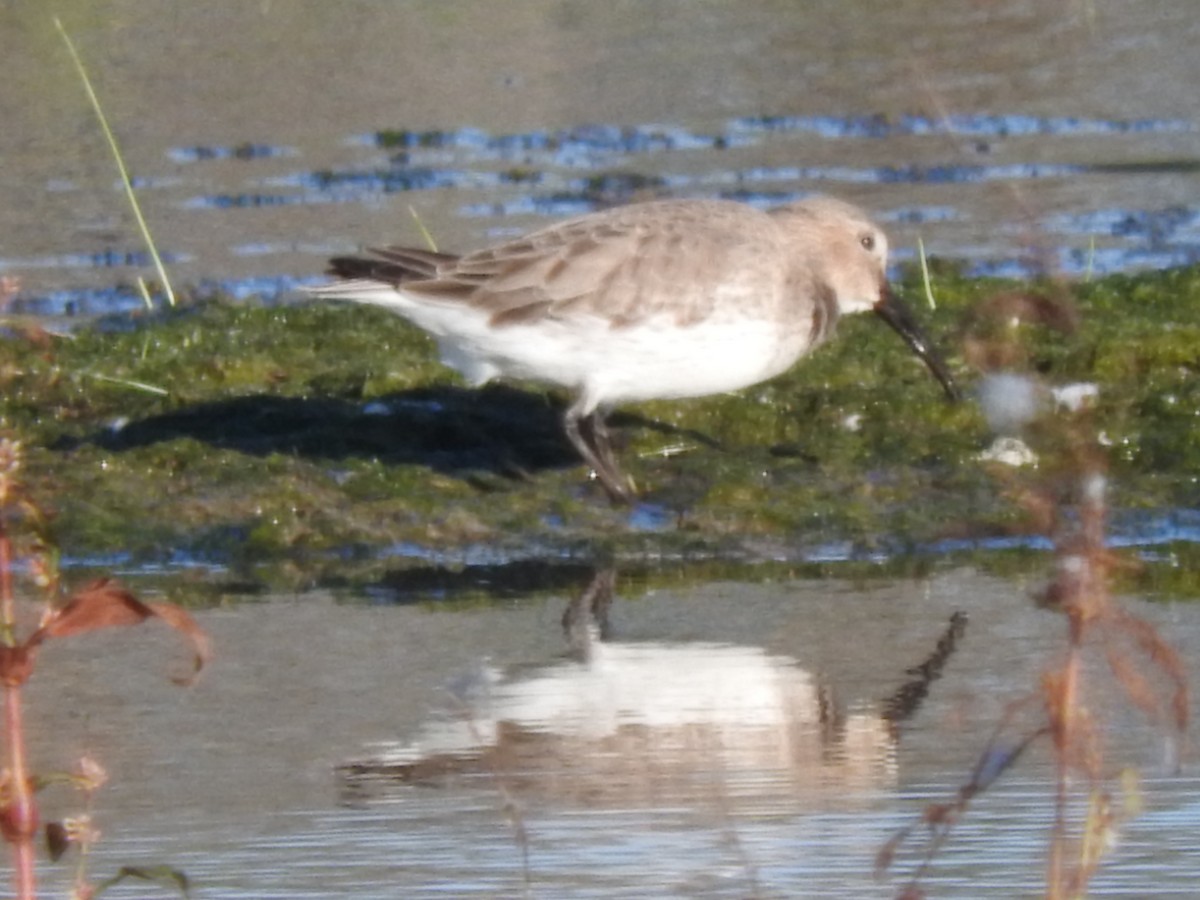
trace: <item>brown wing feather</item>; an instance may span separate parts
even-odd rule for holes
[[[438,301],[468,303],[489,313],[494,324],[502,325],[591,314],[609,319],[615,327],[627,326],[666,312],[684,325],[703,320],[712,313],[719,284],[730,277],[762,279],[764,302],[768,302],[774,271],[753,264],[770,257],[780,238],[772,218],[743,204],[721,201],[654,201],[621,207],[562,222],[513,240],[459,257],[411,248],[392,247],[372,251],[372,258],[340,257],[331,261],[330,272],[344,278],[373,279],[404,287],[407,292]]]
[[[441,279],[472,288],[468,302],[491,313],[495,325],[534,321],[542,318],[592,314],[607,318],[619,328],[668,311],[683,325],[702,320],[712,313],[716,285],[731,272],[740,272],[747,253],[756,256],[779,239],[772,219],[744,205],[719,201],[661,201],[623,207],[567,221],[510,242],[466,255],[443,271]],[[413,283],[408,288],[424,294],[426,283]],[[694,278],[696,265],[701,267],[701,279]]]

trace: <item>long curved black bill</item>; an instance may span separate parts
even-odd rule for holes
[[[948,398],[953,401],[961,401],[961,394],[941,357],[932,346],[913,316],[911,310],[895,294],[886,283],[881,292],[880,299],[874,307],[875,312],[902,337],[911,348],[924,362],[930,371],[942,385]]]

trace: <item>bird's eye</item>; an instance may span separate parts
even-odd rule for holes
[[[860,237],[860,242],[864,249],[869,252],[874,250],[876,243],[874,235],[867,234]]]

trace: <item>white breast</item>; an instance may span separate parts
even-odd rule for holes
[[[808,345],[809,334],[786,331],[779,323],[749,318],[716,318],[682,327],[665,316],[622,328],[600,318],[547,319],[495,327],[479,310],[424,307],[419,310],[406,310],[403,314],[436,337],[443,363],[461,373],[470,382],[477,385],[499,376],[530,380],[579,392],[585,399],[585,411],[628,401],[693,397],[737,390],[780,374],[792,365]]]

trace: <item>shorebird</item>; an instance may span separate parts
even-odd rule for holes
[[[339,280],[308,290],[315,296],[383,306],[434,336],[443,362],[476,386],[502,375],[565,388],[573,397],[563,416],[565,434],[614,501],[632,502],[637,490],[616,462],[605,423],[606,414],[617,404],[654,399],[684,398],[734,391],[777,376],[831,336],[839,316],[872,310],[900,334],[954,400],[959,395],[947,368],[886,280],[887,236],[861,209],[833,198],[813,197],[766,211],[735,201],[689,199],[643,202],[579,216],[462,256],[407,247],[389,247],[332,259],[327,272]]]

